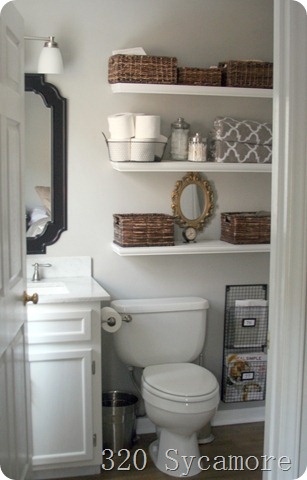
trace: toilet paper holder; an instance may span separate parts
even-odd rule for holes
[[[101,323],[106,323],[111,327],[115,326],[116,322],[116,321],[115,317],[110,316],[109,318],[101,321]],[[123,321],[128,323],[132,321],[132,316],[130,314],[126,314],[121,316]]]

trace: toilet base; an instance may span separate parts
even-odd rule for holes
[[[191,477],[196,475],[202,471],[198,465],[198,461],[200,457],[200,453],[198,445],[197,435],[195,433],[188,437],[186,437],[161,429],[158,439],[151,443],[149,447],[149,452],[155,466],[161,471],[169,476],[178,477]]]

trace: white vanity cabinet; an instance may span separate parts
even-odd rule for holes
[[[101,421],[101,382],[100,311],[101,307],[100,302],[81,302],[77,303],[29,306],[28,331],[29,356],[31,387],[32,419],[33,449],[33,464],[34,470],[57,468],[99,467],[101,463],[101,446],[102,442]],[[39,478],[43,478],[41,471]]]
[[[42,295],[38,305],[28,304],[28,314],[27,333],[30,373],[33,447],[33,468],[34,478],[60,478],[67,476],[94,474],[100,472],[102,443],[101,392],[101,314],[102,302],[110,300],[108,294],[96,284],[96,287],[106,294],[91,296],[89,293],[76,299],[71,294],[55,295]],[[74,289],[69,284],[69,292]]]

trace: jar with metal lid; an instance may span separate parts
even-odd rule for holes
[[[190,125],[180,116],[175,122],[171,124],[171,155],[172,159],[177,160],[188,160],[188,140]]]
[[[201,137],[200,133],[196,133],[193,137],[189,138],[188,159],[190,161],[195,161],[197,162],[206,161],[206,149],[207,151],[206,143],[206,139]]]

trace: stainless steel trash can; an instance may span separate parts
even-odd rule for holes
[[[110,391],[102,394],[102,423],[103,447],[104,449],[108,448],[117,453],[120,449],[125,448],[130,449],[135,441],[136,431],[136,412],[138,399],[134,394],[118,391]]]

